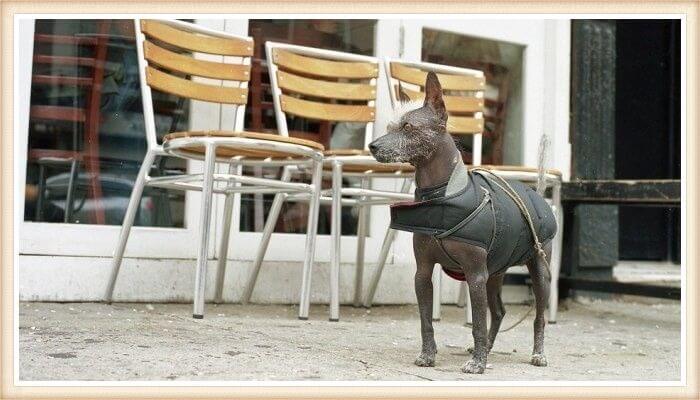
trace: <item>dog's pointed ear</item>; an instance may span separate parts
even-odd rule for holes
[[[431,71],[427,74],[425,86],[425,98],[424,105],[429,107],[434,110],[439,117],[445,122],[447,119],[447,114],[443,98],[442,88],[437,76],[434,72]]]
[[[397,88],[399,100],[402,103],[407,103],[411,101],[410,97],[409,97],[403,89],[400,82],[398,84],[398,88]]]

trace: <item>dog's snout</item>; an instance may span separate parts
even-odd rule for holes
[[[376,154],[377,149],[378,149],[377,145],[373,142],[371,142],[368,146],[369,149],[372,154]]]

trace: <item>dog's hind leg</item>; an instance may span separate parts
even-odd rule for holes
[[[495,339],[499,331],[500,326],[506,312],[502,301],[501,294],[505,274],[497,274],[489,277],[486,287],[488,304],[491,317],[491,323],[488,336],[488,351],[492,349]]]
[[[548,303],[551,276],[546,263],[541,260],[535,255],[527,264],[528,269],[532,280],[535,302],[536,314],[534,322],[534,343],[531,364],[538,366],[547,366],[547,361],[544,352],[544,331],[546,322],[545,319],[545,310]],[[547,260],[550,260],[551,250],[551,244],[545,250]]]

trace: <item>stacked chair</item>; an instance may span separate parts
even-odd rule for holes
[[[275,111],[279,135],[288,136],[287,115],[326,121],[364,124],[364,149],[335,149],[324,151],[324,171],[332,177],[332,188],[321,193],[321,202],[331,202],[331,231],[330,320],[335,321],[339,320],[339,280],[341,225],[341,205],[350,205],[359,207],[357,259],[355,279],[355,303],[359,305],[361,297],[362,272],[364,267],[364,246],[367,230],[367,208],[372,205],[387,204],[400,200],[410,200],[413,196],[408,193],[414,168],[406,164],[383,164],[376,161],[368,152],[367,145],[371,142],[376,114],[375,102],[380,64],[376,58],[342,52],[271,42],[266,42],[266,50]],[[297,201],[308,196],[278,194],[275,199],[264,228],[262,241],[243,296],[243,303],[249,301],[273,230],[284,200]],[[370,180],[374,177],[391,177],[404,180],[402,190],[397,192],[370,190]],[[308,317],[310,292],[307,286],[302,289],[299,317],[303,319]],[[362,188],[344,187],[343,180],[348,177],[361,177]],[[283,175],[283,179],[289,179],[293,172],[293,167],[288,167]],[[381,253],[388,254],[390,242],[386,241]],[[305,279],[305,284],[310,285],[310,279]]]
[[[341,220],[341,206],[354,206],[359,208],[354,301],[355,306],[362,304],[362,286],[369,207],[414,199],[410,193],[414,170],[409,164],[380,164],[367,152],[376,119],[377,80],[383,65],[376,58],[343,52],[272,42],[265,43],[278,135],[243,131],[244,109],[247,99],[253,43],[251,38],[216,31],[180,21],[135,20],[148,150],[135,184],[112,262],[112,271],[105,297],[111,301],[129,233],[145,186],[202,191],[199,227],[200,240],[194,291],[194,318],[203,318],[209,229],[213,194],[225,195],[224,224],[219,250],[215,300],[221,301],[234,198],[237,193],[275,194],[252,269],[242,296],[243,304],[251,298],[268,245],[284,202],[309,202],[309,209],[300,295],[299,319],[308,319],[319,210],[320,203],[331,203],[330,321],[339,320],[339,296]],[[393,107],[398,106],[398,85],[413,99],[420,100],[427,71],[437,72],[445,93],[445,102],[449,113],[448,130],[453,135],[473,135],[474,165],[481,164],[485,78],[481,71],[440,65],[387,59],[385,69]],[[156,137],[151,90],[161,91],[192,99],[236,106],[236,117],[232,131],[196,131],[168,133],[161,144]],[[327,149],[317,142],[290,137],[286,121],[289,116],[338,123],[351,123],[363,126],[364,149]],[[148,174],[156,156],[169,156],[204,161],[204,173],[151,178]],[[363,304],[370,307],[396,232],[387,228],[379,255],[378,264]],[[538,178],[536,169],[496,166],[491,169],[506,177],[533,182]],[[244,166],[281,168],[280,179],[272,179],[243,175]],[[547,171],[547,182],[552,187],[553,203],[560,226],[559,188],[562,176],[555,171]],[[401,183],[399,191],[373,190],[370,181],[375,177],[394,178]],[[220,55],[237,61],[232,64],[194,59],[191,52]],[[557,280],[561,251],[561,228],[555,242],[552,276]],[[218,86],[192,81],[193,76],[229,82]],[[466,304],[468,319],[471,315],[466,287],[461,288],[460,303]],[[551,296],[550,321],[556,316],[556,283]],[[440,290],[435,290],[434,313],[439,318]],[[229,165],[229,173],[215,173],[216,163]],[[360,178],[360,188],[344,184],[346,178]],[[321,186],[324,176],[331,179],[331,188],[323,191]],[[440,288],[440,274],[437,268],[433,284]],[[311,175],[310,183],[292,179]]]
[[[475,70],[421,62],[409,62],[387,58],[385,62],[385,70],[392,105],[395,109],[400,105],[399,90],[403,91],[412,101],[422,100],[424,96],[423,92],[427,74],[430,70],[437,74],[444,92],[444,100],[448,115],[447,130],[450,135],[471,135],[473,145],[473,159],[475,165],[481,165],[481,152],[482,134],[484,127],[484,120],[483,116],[485,80],[483,72]],[[372,303],[386,260],[386,255],[382,255],[372,278],[364,302],[365,307],[371,307]],[[433,319],[440,320],[441,294],[441,270],[436,268],[433,277],[433,286],[438,289],[433,291]],[[395,237],[396,231],[389,230],[388,237],[391,242]],[[463,283],[462,288],[467,288]]]
[[[195,280],[193,318],[203,318],[208,246],[213,193],[226,195],[227,226],[230,225],[233,196],[237,193],[308,193],[311,201],[305,249],[304,270],[309,272],[313,263],[318,207],[321,185],[324,147],[316,142],[277,135],[242,131],[242,127],[250,74],[250,60],[253,50],[252,39],[208,29],[186,22],[136,19],[135,26],[142,94],[148,149],[135,183],[113,258],[111,274],[105,295],[106,301],[111,301],[125,248],[144,187],[149,186],[173,189],[202,191],[199,227],[200,242]],[[152,96],[153,89],[186,98],[237,107],[233,131],[207,131],[174,132],[165,136],[161,145],[156,135]],[[305,168],[312,172],[311,183],[299,183],[242,175],[242,160],[273,166],[287,167],[291,165]],[[156,156],[169,156],[204,161],[204,174],[187,174],[152,178],[149,174]],[[192,52],[226,56],[239,62],[227,63],[200,60],[190,56]],[[226,86],[213,85],[194,81],[193,76],[226,81]],[[223,174],[214,172],[216,163],[230,164],[229,173]],[[226,255],[223,254],[217,287],[221,288]],[[220,247],[226,251],[228,238],[225,234]]]

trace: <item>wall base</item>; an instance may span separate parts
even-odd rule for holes
[[[57,301],[61,302],[102,301],[109,273],[111,258],[21,255],[18,269],[20,301]],[[124,260],[114,293],[114,301],[133,302],[192,302],[195,261],[178,259],[147,259],[129,258]],[[268,262],[263,265],[251,301],[255,303],[280,304],[298,304],[302,264],[297,262]],[[416,304],[414,289],[414,265],[387,264],[376,292],[374,304]],[[252,265],[251,261],[228,260],[223,296],[224,302],[239,302]],[[317,263],[313,273],[311,303],[328,304],[329,263]],[[340,299],[342,304],[351,304],[354,296],[354,264],[342,264],[340,270]],[[529,289],[524,286],[504,286],[503,296],[504,302],[520,303],[529,299]],[[442,278],[442,302],[447,305],[456,303],[459,290],[458,281]],[[206,301],[213,300],[216,271],[216,260],[208,262]],[[366,266],[364,287],[365,291],[376,265],[370,264]]]

